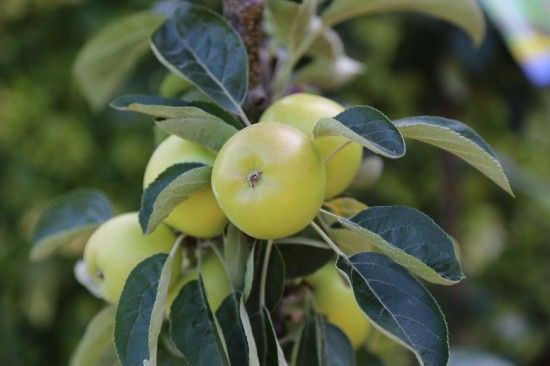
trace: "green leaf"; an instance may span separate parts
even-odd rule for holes
[[[49,204],[40,215],[33,229],[30,257],[33,261],[45,259],[56,251],[77,241],[84,243],[87,238],[98,226],[112,217],[112,207],[107,197],[101,191],[86,189],[79,189],[58,197]]]
[[[249,319],[244,306],[243,298],[241,293],[237,292],[229,295],[221,304],[216,312],[217,319],[226,341],[229,358],[231,365],[259,365],[256,347],[254,339],[250,336],[252,332]],[[252,342],[252,347],[249,347],[249,342]],[[248,327],[248,336],[245,327]]]
[[[287,363],[280,345],[278,341],[268,309],[264,307],[250,317],[251,324],[257,346],[260,365],[265,366],[287,366]]]
[[[266,284],[265,295],[265,305],[268,310],[273,310],[281,299],[283,293],[285,281],[285,268],[283,259],[280,251],[277,245],[273,245],[268,263],[267,275],[265,283]],[[264,264],[264,257],[266,246],[262,241],[254,250],[254,276],[251,290],[246,303],[248,312],[252,314],[260,311],[261,276]]]
[[[446,365],[449,357],[448,331],[444,317],[438,305],[428,291],[413,277],[403,268],[384,255],[375,253],[360,253],[349,258],[339,257],[337,261],[337,266],[348,278],[352,286],[358,304],[373,324],[389,337],[411,350],[415,355],[421,365]]]
[[[154,255],[144,260],[133,269],[127,279],[117,306],[115,321],[115,344],[119,360],[123,366],[132,365],[143,365],[146,360],[155,365],[156,360],[157,340],[162,320],[164,304],[166,300],[168,288],[170,281],[171,263],[175,250],[169,255],[161,253]]]
[[[223,336],[209,307],[203,283],[200,275],[198,280],[193,280],[186,284],[180,291],[173,303],[170,312],[170,337],[178,349],[184,356],[187,363],[191,365],[203,365],[208,366],[225,365],[229,365],[227,352]]]
[[[228,274],[234,288],[241,290],[244,288],[244,280],[247,262],[251,249],[251,245],[246,235],[233,225],[229,224],[224,235],[224,256],[227,266]]]
[[[189,103],[179,99],[162,97],[151,95],[127,95],[116,99],[111,104],[112,107],[119,110],[133,111],[162,118],[156,120],[157,126],[164,131],[205,146],[214,151],[218,151],[228,139],[238,131],[235,127],[227,123],[223,119],[196,106],[197,103]],[[208,106],[207,102],[199,104]]]
[[[148,52],[148,40],[152,33],[162,22],[164,16],[148,11],[142,11],[119,18],[105,27],[88,41],[77,55],[73,68],[73,75],[79,88],[93,109],[102,109],[126,80],[141,57]]]
[[[175,207],[195,192],[204,187],[210,184],[211,167],[200,163],[180,163],[171,166],[158,176],[156,180],[147,187],[143,193],[139,215],[140,224],[144,233],[151,233]]]
[[[325,249],[308,245],[304,245],[288,242],[282,245],[277,245],[283,258],[285,268],[286,278],[290,279],[307,276],[323,266],[327,261],[333,258],[334,252],[329,249]]]
[[[318,121],[314,128],[313,132],[315,136],[337,135],[345,137],[353,142],[360,144],[372,151],[388,158],[399,158],[405,154],[405,143],[399,131],[387,117],[379,111],[369,106],[355,106],[349,108],[337,115],[331,118],[324,118]]]
[[[265,12],[265,23],[266,29],[273,39],[286,48],[288,53],[292,55],[298,51],[306,38],[310,37],[319,31],[321,26],[321,21],[316,15],[317,0],[304,0],[300,3],[284,0],[267,0]]]
[[[113,337],[115,309],[113,306],[108,306],[95,315],[88,325],[85,333],[71,357],[69,366],[95,366],[105,364],[106,357],[113,356],[115,362],[116,358],[114,351]]]
[[[244,46],[238,34],[227,22],[223,17],[204,7],[183,2],[172,15],[152,36],[151,43],[153,51],[161,63],[174,73],[182,75],[213,100],[229,111],[240,114],[242,110],[240,105],[246,96],[248,87],[248,57]]]
[[[366,243],[374,245],[383,253],[415,274],[430,282],[447,285],[455,284],[464,278],[451,238],[429,217],[416,209],[402,206],[380,206],[367,208],[349,219],[341,217],[336,217],[337,221],[347,229],[365,236]]]
[[[466,125],[458,121],[440,117],[424,116],[417,116],[396,120],[395,124],[402,133],[404,137],[421,141],[438,147],[458,156],[473,166],[507,192],[513,196],[514,195],[500,162],[496,154],[488,144],[472,129]]]
[[[345,55],[341,55],[331,59],[323,58],[316,59],[298,71],[295,80],[295,84],[307,84],[312,85],[327,91],[336,90],[349,82],[364,71],[364,65],[361,63]]]
[[[319,365],[324,366],[346,366],[355,365],[355,352],[349,340],[341,330],[324,319],[318,314],[310,312],[307,316],[300,333],[300,337],[294,345],[293,354],[293,360],[292,364],[298,366],[306,366],[310,365],[315,366]]]
[[[459,27],[467,33],[476,44],[480,44],[485,31],[485,24],[483,14],[480,8],[475,0],[363,0],[334,0],[322,15],[322,19],[327,27],[331,27],[348,19],[363,15],[368,15],[392,12],[415,12],[435,17],[449,22]]]

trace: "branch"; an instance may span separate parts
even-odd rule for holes
[[[262,26],[264,4],[264,0],[223,0],[223,13],[225,17],[237,31],[241,37],[247,50],[249,61],[249,92],[243,108],[254,122],[260,115],[267,106],[269,101],[269,81],[271,72],[268,57],[266,57],[266,51],[263,46],[264,36]]]

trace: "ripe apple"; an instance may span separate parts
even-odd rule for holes
[[[87,242],[84,253],[84,260],[87,272],[91,280],[97,287],[103,298],[110,303],[117,303],[128,275],[141,261],[157,253],[169,253],[175,241],[175,236],[171,230],[164,225],[159,225],[156,230],[146,236],[142,233],[137,213],[133,212],[117,216],[109,220],[96,229]],[[177,277],[180,259],[176,257],[173,278]]]
[[[194,193],[187,199],[174,208],[165,220],[166,224],[188,235],[201,238],[211,238],[221,234],[227,222],[227,218],[220,209],[210,187],[207,186]],[[195,162],[211,165],[214,161],[216,155],[200,145],[175,136],[170,136],[159,145],[151,156],[146,168],[144,176],[144,188],[152,182],[165,170],[176,163]]]
[[[331,100],[320,96],[302,93],[287,96],[273,103],[261,116],[260,122],[276,122],[288,124],[299,129],[309,137],[313,139],[313,129],[319,119],[337,115],[344,110],[342,106]],[[362,146],[356,143],[350,143],[332,156],[326,163],[326,199],[331,198],[341,193],[350,185],[360,166],[363,152]],[[323,136],[314,138],[314,142],[324,161],[349,140],[338,136]]]
[[[323,201],[325,192],[325,173],[322,160],[312,141],[304,134],[297,129],[286,124],[265,122],[256,124],[241,130],[230,138],[221,149],[214,164],[212,175],[212,188],[220,206],[232,223],[248,235],[261,239],[275,239],[292,235],[307,226],[316,215]]]
[[[223,301],[231,292],[231,286],[229,280],[222,263],[215,253],[206,257],[202,265],[202,273],[203,281],[207,295],[209,305],[213,312],[215,312]],[[166,311],[168,316],[173,302],[185,284],[193,280],[198,278],[198,271],[194,268],[183,275],[179,278],[169,293],[166,306]]]
[[[344,281],[338,272],[334,264],[331,261],[309,277],[309,281],[313,288],[314,305],[317,311],[327,317],[329,322],[339,327],[347,336],[355,349],[365,342],[370,326],[367,318],[357,303],[354,296],[353,291]]]

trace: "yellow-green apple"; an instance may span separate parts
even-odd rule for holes
[[[221,210],[209,185],[194,193],[188,198],[175,207],[165,220],[166,224],[188,235],[200,238],[211,238],[221,234],[228,220]],[[144,176],[144,187],[146,187],[156,179],[161,173],[174,164],[194,162],[210,165],[214,162],[215,154],[198,144],[188,141],[176,136],[169,136],[154,151],[147,165]]]
[[[221,149],[214,163],[212,175],[212,188],[220,206],[231,222],[241,230],[251,236],[260,239],[275,239],[292,235],[307,226],[316,215],[323,201],[325,192],[325,172],[323,162],[312,140],[296,128],[285,124],[264,122],[253,125],[241,130],[230,138]]]
[[[299,129],[309,137],[313,138],[313,130],[319,119],[335,116],[344,110],[342,106],[331,100],[320,96],[303,93],[288,95],[274,103],[261,115],[260,122],[278,122],[288,124]],[[331,198],[341,193],[350,185],[360,166],[363,152],[362,146],[356,143],[350,143],[344,146],[349,140],[339,136],[321,136],[315,138],[314,142],[326,165],[326,198]]]

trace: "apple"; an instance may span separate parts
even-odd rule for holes
[[[147,235],[143,235],[138,219],[138,215],[135,211],[117,216],[109,220],[96,229],[87,242],[84,252],[84,260],[87,273],[91,281],[98,289],[103,298],[110,303],[117,303],[128,275],[141,261],[155,254],[162,253],[169,253],[176,239],[172,231],[166,225],[159,225],[156,230]],[[177,277],[180,259],[176,258],[173,278]]]
[[[327,320],[341,329],[347,336],[355,349],[364,343],[369,332],[370,324],[366,316],[357,303],[352,289],[347,284],[341,276],[331,261],[309,277],[308,281],[312,285],[313,289],[314,306],[319,313],[327,317]]]
[[[277,239],[294,234],[306,227],[317,214],[325,196],[325,172],[322,160],[311,139],[294,127],[285,124],[264,122],[252,125],[241,130],[230,138],[221,149],[214,163],[212,175],[212,188],[220,206],[231,222],[246,234],[259,239]]]
[[[202,276],[204,285],[207,295],[209,305],[213,312],[215,312],[223,301],[231,292],[231,286],[227,275],[222,263],[216,254],[207,255],[202,265]],[[198,272],[195,267],[184,274],[178,279],[168,295],[166,307],[167,316],[173,303],[173,302],[185,284],[193,280],[198,278]]]
[[[209,238],[221,235],[224,228],[227,223],[227,219],[221,210],[209,185],[192,194],[188,199],[183,201],[177,206],[173,210],[164,221],[168,225],[188,235],[200,238]],[[144,187],[146,187],[168,168],[176,163],[195,162],[212,165],[216,155],[199,144],[188,141],[176,136],[169,136],[154,151],[147,165],[144,176]]]
[[[260,122],[275,122],[284,123],[297,128],[309,137],[313,138],[313,130],[316,123],[322,118],[332,117],[345,110],[342,106],[331,100],[320,96],[303,93],[288,95],[274,103],[261,115]],[[339,136],[324,136],[313,139],[315,144],[325,162],[326,168],[326,199],[331,198],[343,192],[352,182],[361,164],[363,151],[362,146],[356,143],[350,143],[335,153],[348,140]]]

